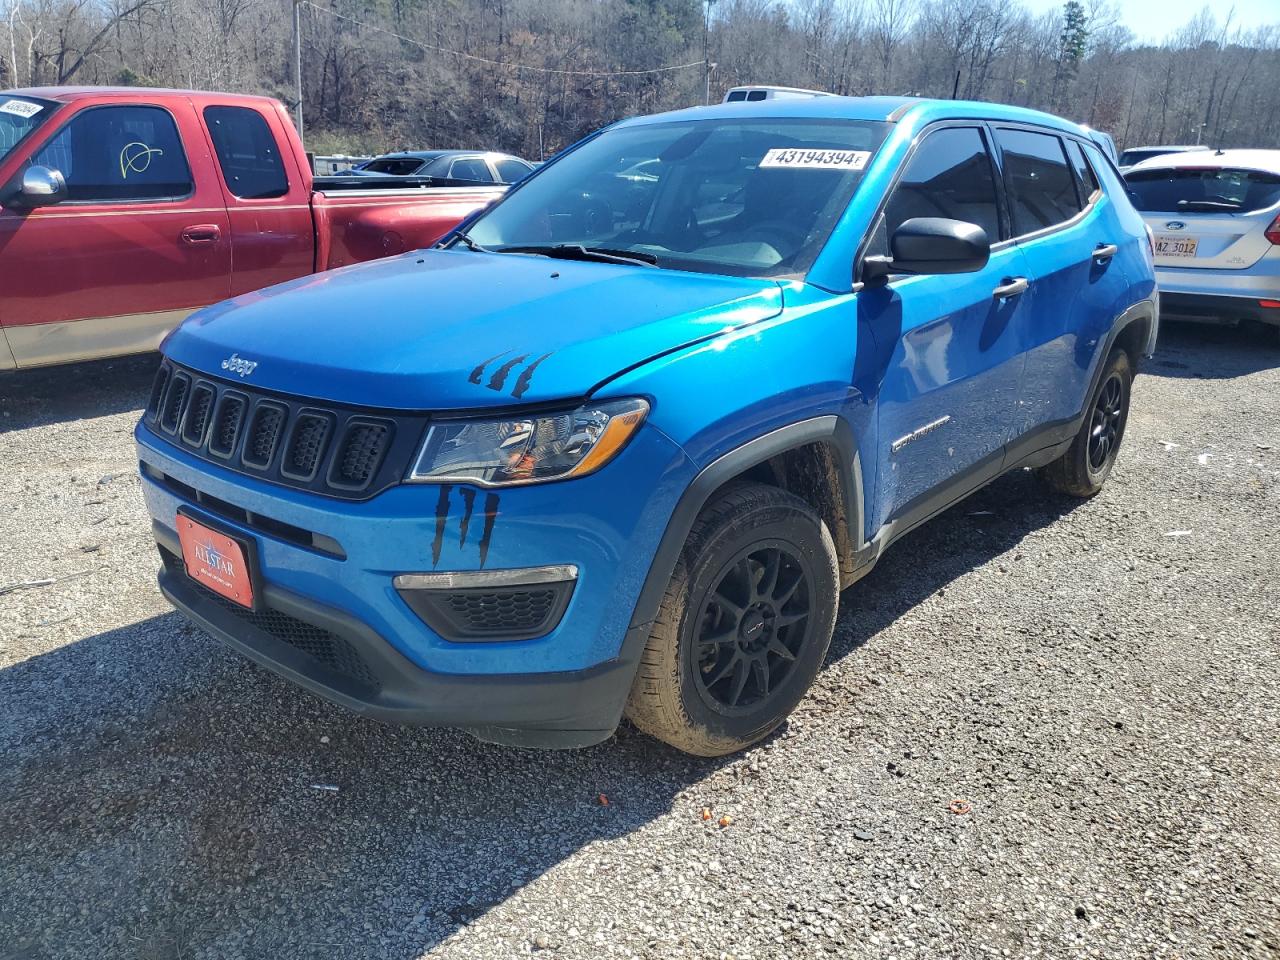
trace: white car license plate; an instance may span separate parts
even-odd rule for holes
[[[1155,235],[1155,253],[1156,257],[1177,258],[1195,258],[1198,245],[1198,238],[1186,236]]]

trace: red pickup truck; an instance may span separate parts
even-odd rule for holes
[[[152,350],[171,327],[200,306],[310,273],[428,246],[463,218],[501,195],[503,187],[462,185],[456,181],[374,182],[369,178],[315,179],[297,134],[282,103],[266,98],[189,91],[59,87],[0,91],[0,370]]]

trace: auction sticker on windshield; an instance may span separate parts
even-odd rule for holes
[[[0,112],[25,118],[29,118],[40,112],[44,107],[40,104],[33,103],[26,101],[9,99],[0,104]]]
[[[1197,251],[1199,238],[1184,236],[1155,235],[1155,253],[1156,257],[1181,258],[1195,258]]]
[[[759,164],[759,168],[793,168],[816,169],[862,170],[871,154],[867,151],[841,150],[807,150],[787,148],[776,148],[768,151]]]

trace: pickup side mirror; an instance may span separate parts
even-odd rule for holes
[[[18,193],[14,200],[15,204],[23,207],[30,208],[54,205],[65,201],[69,195],[65,178],[59,170],[39,165],[32,165],[23,172]]]
[[[985,267],[990,256],[990,243],[984,229],[974,224],[953,219],[925,217],[908,219],[897,228],[890,239],[891,257],[867,257],[863,263],[863,279],[867,282],[878,281],[893,273],[938,275],[975,272]]]

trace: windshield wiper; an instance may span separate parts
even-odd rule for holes
[[[454,231],[450,238],[459,242],[472,252],[494,252],[482,246],[476,242],[464,231]]]
[[[559,244],[555,245],[531,245],[509,246],[498,248],[492,252],[534,254],[560,259],[615,263],[653,267],[657,266],[657,257],[651,254],[641,252],[600,247],[588,247],[578,244]]]
[[[1179,208],[1202,210],[1216,210],[1237,211],[1241,209],[1241,205],[1218,201],[1202,200],[1179,200],[1178,203]]]

